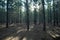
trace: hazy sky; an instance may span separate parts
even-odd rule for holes
[[[33,2],[30,6],[32,7],[30,7],[31,11],[33,11],[35,6],[33,6]],[[45,9],[47,9],[47,4],[46,0],[45,0],[46,6],[45,4]],[[39,10],[39,5],[37,5],[36,6]],[[51,6],[53,3],[53,1],[51,1]],[[23,0],[21,1],[25,1],[27,0]],[[30,2],[30,1],[29,0],[29,2]]]
[[[35,2],[31,2],[30,7],[30,10],[33,11],[35,7],[33,4]],[[36,8],[39,9],[39,5],[36,5]],[[24,12],[25,9],[23,5],[22,9]],[[45,5],[45,9],[47,9],[47,5]],[[51,1],[51,6],[53,3],[53,1]],[[25,2],[26,2],[26,0],[21,0]],[[7,6],[5,4],[5,10]],[[47,4],[46,0],[45,3]],[[7,1],[4,2],[7,3]],[[1,9],[1,5],[0,7]],[[30,2],[29,0],[28,1]],[[42,0],[40,0],[40,1],[41,1]]]

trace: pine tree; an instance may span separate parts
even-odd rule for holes
[[[27,31],[29,31],[29,11],[28,0],[26,0],[26,8],[27,18],[26,23],[27,21]]]
[[[46,31],[46,27],[45,18],[45,10],[44,3],[45,5],[44,0],[42,0],[42,4],[43,10],[43,19],[44,17],[43,24],[43,31]]]

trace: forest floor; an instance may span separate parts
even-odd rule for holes
[[[27,31],[26,27],[27,29],[26,25],[17,25],[7,28],[1,28],[0,31],[0,40],[53,40],[48,34],[47,32],[42,30],[43,28],[42,23],[41,25],[37,25],[33,26],[35,25],[30,25],[30,27],[29,31]]]

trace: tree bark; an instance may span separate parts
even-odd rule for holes
[[[53,15],[54,13],[53,18],[54,22],[53,20],[53,26],[55,26],[55,5],[54,0],[53,1]]]
[[[46,31],[46,27],[45,18],[45,10],[44,3],[45,5],[44,0],[42,0],[42,4],[43,10],[43,19],[44,17],[43,24],[43,31]]]
[[[35,7],[34,14],[34,25],[38,24],[37,23],[37,14],[36,9]]]
[[[29,31],[29,11],[28,0],[26,0],[26,8],[27,18],[26,23],[27,21],[27,31]]]
[[[6,20],[6,28],[8,28],[8,4],[9,0],[7,0],[7,9]]]

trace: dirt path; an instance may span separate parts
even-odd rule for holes
[[[30,31],[26,31],[26,27],[19,27],[21,26],[16,27],[18,26],[9,28],[6,29],[6,28],[2,30],[0,30],[0,40],[52,40],[46,32],[42,31],[42,26],[37,26],[39,25],[35,26],[31,25],[30,27]]]

